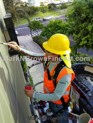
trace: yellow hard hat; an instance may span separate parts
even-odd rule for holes
[[[43,43],[43,45],[44,49],[45,49],[50,52],[56,54],[60,55],[63,61],[65,62],[66,66],[71,67],[70,53],[71,51],[70,46],[70,42],[67,36],[63,34],[55,34],[51,36],[49,40]]]
[[[43,45],[44,49],[45,49],[50,52],[56,54],[62,55],[63,53],[63,55],[66,54],[70,53],[71,51],[70,46],[69,48],[70,44],[69,40],[66,35],[62,34],[55,34],[51,36],[49,40],[43,43]]]

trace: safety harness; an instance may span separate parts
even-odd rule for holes
[[[53,77],[54,81],[55,88],[57,85],[56,80],[60,72],[65,65],[65,64],[62,60],[57,66],[55,69],[55,73]],[[67,102],[65,102],[63,97],[61,97],[61,99],[59,100],[61,100],[63,105],[65,108],[68,107],[70,100],[70,92],[69,94],[69,101]]]
[[[57,84],[56,81],[58,80],[56,80],[59,74],[62,69],[62,68],[66,66],[64,62],[62,60],[57,66],[56,65],[55,72],[52,78],[51,77],[48,67],[47,70],[48,78],[49,80],[53,80],[53,82],[56,89]],[[63,97],[61,97],[61,99],[59,100],[61,100],[64,107],[65,108],[67,108],[69,104],[70,100],[70,92],[69,95],[69,101],[67,102],[65,102]],[[46,62],[46,66],[48,66],[49,62]]]

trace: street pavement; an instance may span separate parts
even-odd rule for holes
[[[28,26],[28,24],[23,24],[25,25],[21,25],[15,28],[15,31],[17,31],[19,36],[20,36],[24,35],[22,36],[27,35],[29,35],[31,32],[33,36],[36,36],[40,34],[41,32],[41,30],[38,30],[38,34],[36,31],[31,31],[30,33],[30,30]],[[65,15],[60,15],[62,16],[57,16],[50,19],[48,19],[44,21],[40,22],[45,26],[49,23],[50,20],[55,20],[53,19],[57,20],[62,19],[60,20],[65,20]]]
[[[15,29],[16,32],[17,30],[17,35],[20,36],[28,35],[32,34],[34,36],[32,37],[39,35],[40,35],[41,31],[42,30],[38,30],[38,34],[36,31],[30,31],[30,28],[26,25],[22,25],[24,26],[21,26]]]

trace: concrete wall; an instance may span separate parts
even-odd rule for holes
[[[8,47],[0,44],[0,123],[32,123],[31,120],[31,119],[27,118],[31,116],[31,115],[29,107],[30,102],[28,98],[25,95],[23,90],[25,81],[23,73],[21,66],[20,61],[13,61],[13,57],[14,58],[19,56],[14,56],[10,58],[8,52]],[[5,14],[5,10],[4,7],[3,2],[4,1],[0,0],[0,42],[6,42],[5,39],[2,27],[3,27],[4,23],[3,22],[3,18]]]

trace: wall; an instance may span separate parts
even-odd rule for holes
[[[23,73],[20,62],[18,59],[19,58],[18,56],[9,57],[8,50],[7,46],[1,45],[0,43],[0,123],[32,123],[30,119],[27,117],[31,116],[30,110],[29,107],[30,102],[28,98],[25,96],[23,88],[24,88],[25,81]],[[3,31],[4,22],[3,24],[3,18],[5,14],[5,10],[4,7],[3,2],[4,1],[0,0],[0,42],[6,42],[5,39]],[[16,57],[18,61],[12,60]]]

